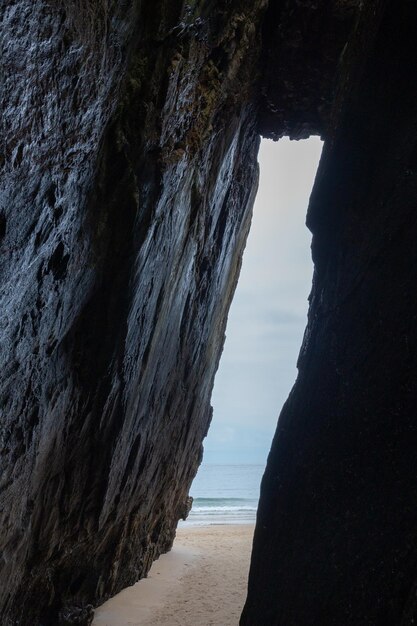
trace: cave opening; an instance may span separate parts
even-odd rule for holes
[[[254,522],[259,494],[259,487],[280,409],[284,403],[296,378],[296,363],[306,324],[308,302],[313,270],[311,255],[311,234],[305,225],[306,212],[322,148],[322,142],[317,136],[306,140],[294,142],[285,137],[279,141],[262,140],[259,153],[260,179],[249,236],[244,254],[241,272],[228,319],[225,345],[215,383],[212,400],[213,420],[204,445],[204,459],[191,488],[194,504],[187,523],[213,523]]]
[[[237,624],[245,601],[251,548],[260,485],[280,408],[285,401],[296,378],[296,362],[306,324],[308,300],[312,280],[311,235],[305,225],[306,212],[322,148],[320,139],[313,137],[303,141],[291,141],[286,138],[279,141],[262,140],[259,154],[260,180],[240,276],[228,318],[225,346],[216,378],[212,400],[213,420],[204,444],[205,456],[190,491],[194,501],[187,520],[179,522],[173,550],[156,561],[151,568],[149,579],[154,578],[156,595],[149,597],[147,588],[140,582],[135,595],[124,596],[124,603],[129,598],[128,614],[136,617],[150,609],[158,612],[159,623],[172,623],[172,597],[168,594],[174,574],[176,617],[184,623],[206,624],[205,609],[209,610],[214,624]],[[94,626],[107,619],[106,604],[96,612]]]

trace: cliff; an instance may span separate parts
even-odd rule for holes
[[[9,0],[1,9],[3,48],[3,106],[0,229],[1,366],[0,409],[0,620],[3,625],[40,626],[89,623],[94,606],[146,574],[154,558],[171,547],[177,522],[187,511],[189,486],[201,459],[202,443],[211,419],[210,395],[223,341],[228,309],[238,277],[258,176],[256,157],[260,133],[269,137],[323,135],[326,144],[309,211],[315,271],[308,326],[299,362],[300,376],[280,419],[263,485],[244,624],[409,624],[414,610],[413,454],[415,435],[412,413],[415,397],[414,271],[415,137],[413,66],[416,10],[411,2],[334,0],[249,0],[145,1],[137,0]]]
[[[330,125],[306,220],[313,233],[312,251],[315,268],[307,327],[298,362],[299,376],[280,417],[263,482],[254,542],[248,597],[241,625],[284,626],[409,626],[417,621],[416,589],[416,489],[415,458],[417,427],[415,416],[417,368],[417,303],[416,212],[416,84],[409,78],[415,74],[417,10],[413,3],[369,2],[364,6],[340,61]]]
[[[226,317],[239,269],[258,178],[256,121],[250,96],[262,2],[182,6],[182,2],[95,2],[20,0],[2,7],[5,67],[1,231],[1,402],[0,623],[27,625],[89,622],[91,608],[146,574],[154,558],[171,547],[178,519],[187,513],[188,489],[201,459],[202,443],[211,419],[210,394],[223,342]]]

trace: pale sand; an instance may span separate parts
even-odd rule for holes
[[[237,626],[246,596],[247,581],[254,525],[219,525],[200,527],[183,527],[178,530],[173,550],[154,563],[147,578],[126,589],[97,609],[92,626]]]

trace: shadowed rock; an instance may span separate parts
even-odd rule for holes
[[[416,215],[417,183],[416,152],[417,130],[417,84],[409,78],[415,73],[417,12],[414,3],[366,2],[342,57],[329,130],[311,199],[307,220],[313,235],[312,251],[315,268],[308,323],[298,363],[299,377],[281,414],[262,485],[246,607],[241,622],[242,626],[407,626],[416,623],[416,494],[415,453],[417,442],[416,402],[417,398],[417,298]]]
[[[92,605],[88,605],[85,607],[69,607],[64,609],[60,611],[59,618],[59,624],[63,626],[67,625],[70,626],[80,625],[81,626],[90,626],[93,620],[94,615],[94,611]]]
[[[171,547],[178,519],[186,515],[188,490],[202,457],[202,443],[211,419],[210,394],[223,343],[227,313],[239,273],[258,177],[256,158],[260,133],[271,137],[321,135],[327,139],[307,219],[313,234],[315,274],[308,325],[299,361],[300,376],[281,416],[263,484],[244,625],[410,625],[415,616],[415,435],[416,185],[415,54],[416,10],[413,2],[334,0],[200,0],[185,5],[178,0],[139,1],[15,0],[2,6],[3,105],[0,226],[0,299],[2,304],[0,358],[0,623],[5,626],[54,626],[58,623],[90,623],[90,608],[146,575],[153,560]]]

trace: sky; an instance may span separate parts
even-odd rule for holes
[[[306,212],[323,144],[318,137],[302,141],[291,141],[285,138],[277,142],[262,140],[259,157],[260,169],[260,185],[255,203],[252,224],[243,260],[242,270],[228,320],[225,346],[216,377],[212,399],[213,419],[208,435],[204,442],[204,463],[265,464],[281,408],[288,396],[297,374],[296,363],[307,319],[307,300],[312,283],[311,235],[305,225]]]

